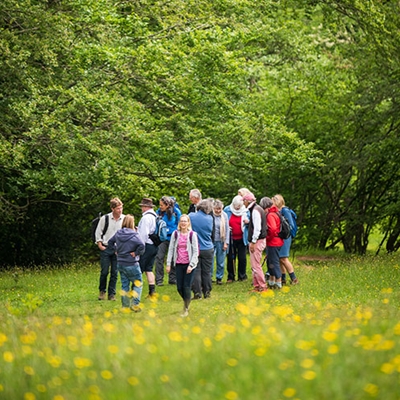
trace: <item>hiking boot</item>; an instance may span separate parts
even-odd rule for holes
[[[192,300],[198,300],[202,299],[202,298],[201,294],[197,293],[196,292],[192,298]]]
[[[287,284],[286,280],[282,279],[281,284],[282,282],[282,286],[287,285]]]
[[[137,313],[142,311],[140,307],[141,306],[135,305],[133,306],[130,307],[130,308],[133,312]]]
[[[106,292],[104,292],[100,291],[98,298],[98,300],[105,300],[106,296]]]
[[[298,278],[295,278],[291,283],[291,285],[295,285],[299,284],[299,282]]]
[[[217,279],[216,282],[217,285],[222,285],[222,283],[221,279]]]
[[[210,292],[206,292],[204,295],[205,300],[206,298],[210,298],[211,295]]]
[[[109,296],[108,294],[108,300],[112,301],[116,301],[116,296],[114,294],[110,294]]]
[[[187,317],[189,314],[188,308],[184,308],[182,313],[181,316],[182,317]]]

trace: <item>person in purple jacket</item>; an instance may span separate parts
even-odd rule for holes
[[[117,257],[117,267],[121,277],[122,295],[121,299],[123,308],[137,312],[141,311],[140,304],[142,289],[142,274],[139,263],[140,255],[144,254],[145,246],[139,235],[134,228],[134,216],[129,214],[124,217],[121,228],[108,241],[108,247],[115,250]],[[132,282],[132,291],[130,291],[130,285]]]

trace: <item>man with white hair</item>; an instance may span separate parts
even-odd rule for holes
[[[202,200],[202,196],[200,191],[197,189],[192,189],[189,194],[189,199],[191,202],[191,204],[188,211],[188,214],[192,212],[196,212],[197,210],[197,204]]]

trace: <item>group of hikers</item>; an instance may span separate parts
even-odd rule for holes
[[[122,293],[122,307],[139,313],[143,286],[142,275],[146,274],[149,290],[148,298],[156,297],[156,286],[164,285],[164,269],[168,275],[168,283],[176,285],[178,292],[183,300],[183,317],[188,316],[190,301],[210,297],[213,283],[221,285],[224,278],[226,259],[227,283],[247,280],[247,254],[249,254],[252,277],[252,292],[260,293],[270,289],[281,289],[289,279],[292,286],[299,283],[289,258],[289,253],[296,226],[295,213],[285,206],[284,198],[279,194],[272,197],[263,197],[258,203],[253,193],[245,188],[241,188],[230,204],[225,207],[221,200],[208,198],[203,200],[199,189],[192,189],[189,194],[190,206],[187,214],[183,214],[174,197],[164,196],[160,198],[158,209],[150,198],[143,198],[140,204],[142,216],[136,228],[133,214],[123,215],[123,202],[118,198],[113,198],[110,202],[111,212],[100,218],[95,231],[95,241],[100,251],[100,265],[101,267],[98,300],[116,300],[116,285],[119,271],[121,279]],[[286,219],[294,233],[284,239],[280,236],[282,215]],[[160,220],[164,220],[165,238],[155,238]],[[262,269],[266,259],[266,272]]]

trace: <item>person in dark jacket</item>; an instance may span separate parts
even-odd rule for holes
[[[142,289],[142,275],[139,263],[140,255],[144,254],[145,246],[139,235],[134,228],[134,217],[128,213],[123,220],[122,224],[122,228],[117,231],[108,241],[108,247],[115,250],[117,257],[117,267],[120,274],[123,294],[121,299],[123,308],[130,309],[135,312],[141,311],[139,304],[141,299]],[[130,283],[132,283],[133,290],[130,292]]]
[[[196,189],[192,189],[189,194],[189,199],[191,203],[188,210],[188,214],[192,213],[197,211],[197,206],[202,199],[202,196],[200,190]]]

